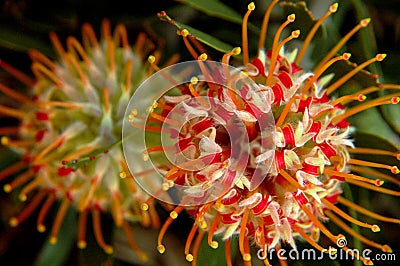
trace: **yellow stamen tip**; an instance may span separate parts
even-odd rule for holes
[[[172,211],[170,214],[170,216],[172,219],[176,219],[178,217],[178,213],[176,211]]]
[[[249,253],[245,253],[244,255],[243,253],[243,260],[248,262],[251,261],[251,255]]]
[[[331,13],[335,13],[337,11],[338,7],[339,4],[337,3],[332,4],[329,8],[329,10]]]
[[[25,194],[21,194],[19,195],[19,199],[21,202],[25,202],[27,200],[27,196]]]
[[[87,242],[82,240],[80,240],[79,242],[78,240],[77,247],[80,249],[85,249],[87,246]]]
[[[151,54],[148,58],[148,62],[151,64],[153,64],[155,61],[155,57],[152,55]]]
[[[198,57],[198,60],[204,61],[207,60],[208,57],[207,54],[204,53],[202,54]]]
[[[191,84],[196,85],[198,82],[199,81],[197,77],[192,77],[190,80]]]
[[[186,259],[188,262],[192,262],[194,258],[192,254],[188,254],[186,255]]]
[[[386,245],[386,244],[382,246],[382,251],[388,253],[392,253],[393,252],[392,248],[388,245]]]
[[[126,178],[127,176],[127,175],[125,171],[121,171],[119,175],[121,179],[122,178]]]
[[[7,193],[10,193],[12,190],[12,188],[10,184],[6,184],[3,186],[3,190]]]
[[[159,245],[158,244],[157,249],[160,254],[163,254],[165,251],[165,246],[163,245]]]
[[[368,26],[369,22],[370,24],[371,18],[366,18],[362,20],[361,19],[360,24],[363,28],[364,27]]]
[[[384,184],[384,181],[379,179],[376,179],[375,184],[376,186],[380,186]]]
[[[387,55],[388,54],[377,54],[375,58],[376,58],[377,61],[381,61],[385,59]]]
[[[345,53],[342,55],[344,60],[349,60],[351,56],[351,53]]]
[[[181,34],[183,37],[187,37],[189,35],[189,31],[187,29],[183,29],[181,32]]]
[[[400,172],[400,171],[397,166],[393,166],[391,169],[391,172],[394,174],[399,174]]]
[[[148,161],[149,160],[149,156],[147,152],[144,152],[142,156],[143,161]]]
[[[294,30],[296,31],[292,31],[291,36],[294,38],[298,38],[300,34],[300,30]]]
[[[368,98],[363,94],[359,94],[358,97],[358,101],[362,102],[366,100]]]
[[[46,231],[46,227],[42,224],[38,224],[40,225],[37,225],[37,228],[38,232],[42,233]]]
[[[17,218],[13,217],[11,219],[10,217],[9,224],[11,227],[14,227],[18,226],[18,222]]]
[[[380,227],[379,226],[374,224],[373,226],[372,224],[371,231],[376,232],[380,232]]]
[[[241,48],[240,47],[236,47],[232,49],[233,56],[234,55],[239,55],[241,52]]]
[[[52,236],[52,238],[51,236],[49,240],[50,244],[56,244],[57,242],[57,237]]]
[[[363,265],[374,265],[372,261],[369,259],[364,259],[363,263],[365,264]]]
[[[113,252],[113,247],[109,246],[105,246],[107,247],[103,247],[105,248],[103,249],[105,253],[110,255],[113,254],[114,250]]]
[[[9,143],[9,138],[5,136],[2,136],[1,139],[1,143],[3,146],[7,146]]]
[[[255,9],[255,5],[254,2],[250,2],[252,3],[248,4],[248,10],[253,11]]]
[[[142,203],[141,208],[143,211],[147,211],[149,209],[149,205],[146,203]]]
[[[210,243],[210,247],[214,249],[217,249],[219,245],[217,241],[213,241]]]
[[[400,101],[400,97],[394,97],[391,99],[391,103],[394,104],[398,104]]]
[[[170,187],[168,183],[166,182],[165,181],[162,185],[162,189],[163,191],[167,191]]]
[[[295,20],[295,14],[293,13],[294,14],[290,14],[287,18],[288,21],[290,22],[294,22]]]

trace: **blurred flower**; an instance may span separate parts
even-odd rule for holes
[[[351,54],[335,55],[348,39],[360,29],[367,26],[370,20],[365,18],[339,42],[312,71],[301,69],[302,58],[318,28],[338,7],[337,2],[317,21],[308,33],[299,51],[284,51],[284,45],[301,34],[298,29],[282,40],[281,36],[287,26],[295,20],[295,14],[291,14],[277,30],[272,41],[272,48],[266,53],[264,49],[267,27],[272,8],[278,1],[274,0],[267,10],[262,25],[257,56],[250,61],[248,48],[247,19],[256,6],[251,2],[243,19],[242,48],[236,48],[222,56],[222,63],[229,64],[230,57],[243,54],[242,75],[226,70],[203,68],[203,75],[216,77],[233,86],[229,88],[193,78],[190,83],[181,87],[181,96],[164,96],[150,108],[151,121],[159,121],[158,125],[182,123],[181,132],[171,132],[176,138],[174,148],[182,154],[169,169],[162,168],[165,172],[165,190],[178,185],[189,186],[181,203],[172,213],[161,229],[158,240],[158,251],[163,254],[166,249],[162,242],[163,237],[169,226],[182,210],[186,209],[196,220],[187,238],[185,252],[187,260],[195,263],[201,240],[206,231],[208,245],[216,249],[219,243],[212,238],[221,234],[225,242],[228,265],[232,265],[230,255],[230,244],[234,235],[238,235],[239,247],[245,265],[251,264],[250,243],[255,243],[259,248],[279,249],[282,243],[288,243],[295,249],[297,239],[303,239],[323,253],[329,250],[318,243],[321,233],[339,247],[355,255],[349,248],[341,244],[346,240],[344,234],[333,234],[323,223],[330,220],[346,233],[366,244],[386,252],[393,252],[389,246],[371,241],[348,226],[342,219],[375,232],[380,231],[380,226],[359,221],[337,207],[338,203],[381,221],[400,223],[399,219],[385,217],[370,211],[347,199],[342,194],[342,183],[346,182],[356,186],[399,197],[399,192],[381,187],[384,179],[399,183],[392,175],[399,174],[399,167],[354,158],[354,154],[364,154],[396,157],[400,159],[399,152],[368,148],[355,147],[351,139],[349,117],[376,106],[398,104],[400,97],[399,91],[378,98],[367,100],[367,95],[380,90],[399,90],[399,85],[382,84],[378,87],[369,87],[352,94],[342,90],[343,96],[336,96],[335,92],[344,87],[346,82],[368,65],[384,59],[386,55],[380,54],[357,66],[335,81],[331,81],[333,75],[325,75],[328,68],[339,61],[349,60]],[[202,64],[208,57],[198,40],[186,29],[176,24],[189,52]],[[243,145],[245,138],[236,132],[234,120],[239,119],[245,126],[249,147],[249,153],[234,154],[235,145]],[[186,201],[203,202],[209,196],[209,192],[219,184],[229,187],[223,195],[203,204],[188,206]],[[275,119],[271,136],[266,133],[266,121],[271,113]],[[147,161],[149,153],[162,151],[171,147],[151,147],[144,153]],[[176,23],[164,11],[158,16],[172,25]],[[183,119],[171,119],[170,112],[180,110]],[[200,170],[187,168],[195,162],[207,165]],[[255,89],[245,81],[249,78],[257,84]],[[371,259],[359,257],[366,264],[372,264]],[[154,68],[158,69],[152,56],[148,58]],[[239,161],[235,168],[231,165],[234,159]],[[184,156],[190,163],[181,162]],[[244,165],[245,170],[238,169]]]
[[[61,60],[53,61],[40,52],[35,50],[29,52],[32,62],[33,79],[2,61],[0,66],[5,70],[30,88],[30,96],[24,95],[8,87],[4,84],[0,84],[0,91],[21,104],[19,108],[1,105],[0,113],[19,120],[21,124],[17,127],[1,126],[1,144],[22,155],[22,159],[6,168],[0,172],[0,180],[13,177],[4,187],[5,192],[10,192],[20,187],[19,199],[28,203],[24,210],[17,216],[10,219],[10,225],[14,227],[28,218],[35,209],[40,208],[37,220],[37,228],[40,233],[46,231],[44,220],[50,209],[57,201],[61,201],[51,229],[50,242],[54,243],[66,212],[71,206],[79,212],[78,248],[86,248],[86,231],[88,215],[92,216],[94,234],[99,245],[108,254],[113,252],[113,247],[105,242],[101,227],[101,213],[110,212],[113,218],[115,225],[124,229],[130,245],[143,260],[147,256],[137,247],[129,226],[129,221],[138,221],[147,226],[157,226],[159,222],[153,205],[148,205],[149,212],[142,211],[140,207],[147,195],[135,184],[129,173],[124,158],[121,143],[122,121],[127,104],[137,85],[153,72],[143,61],[149,52],[155,49],[154,44],[142,34],[132,48],[129,43],[126,28],[118,24],[112,34],[109,21],[103,20],[101,31],[102,38],[98,40],[91,25],[85,23],[82,28],[83,45],[74,37],[67,37],[67,50],[63,46],[55,33],[50,34],[51,41]]]

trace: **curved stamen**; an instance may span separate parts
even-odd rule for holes
[[[244,16],[242,24],[242,41],[243,59],[243,64],[246,65],[248,64],[249,60],[248,40],[247,29],[247,24],[250,13],[255,9],[255,6],[253,2],[252,2],[248,5],[248,9],[245,15]]]

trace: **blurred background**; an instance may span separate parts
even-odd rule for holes
[[[0,0],[0,59],[31,75],[29,58],[27,54],[29,49],[36,49],[53,59],[57,59],[48,37],[51,31],[56,32],[63,43],[70,34],[80,39],[82,23],[90,22],[98,34],[102,18],[109,18],[113,27],[118,23],[125,23],[132,44],[139,32],[145,32],[160,48],[163,62],[178,52],[183,60],[192,60],[180,37],[176,35],[176,28],[158,19],[157,13],[164,10],[175,20],[206,33],[232,47],[241,45],[241,18],[247,9],[248,1],[236,0],[192,1],[188,0],[174,1],[143,0],[139,1],[109,0],[64,0],[60,1],[40,0]],[[36,231],[36,214],[16,228],[9,228],[8,219],[24,207],[14,194],[7,194],[0,190],[0,265],[140,265],[136,257],[132,255],[123,236],[118,230],[114,230],[110,217],[104,216],[103,225],[108,237],[116,246],[116,253],[114,257],[108,257],[97,246],[88,229],[88,248],[82,251],[77,249],[75,243],[76,217],[73,211],[69,212],[64,223],[59,242],[55,247],[47,243],[47,233],[41,234]],[[316,43],[307,55],[303,62],[305,66],[311,67],[345,34],[364,17],[371,17],[373,23],[350,40],[344,50],[352,53],[352,62],[360,63],[380,53],[387,53],[388,57],[381,63],[371,65],[368,70],[379,74],[381,82],[400,84],[400,0],[339,0],[339,10],[324,23],[324,29],[317,34]],[[378,146],[383,144],[394,150],[400,143],[400,106],[376,109],[367,115],[356,116],[352,122],[359,127],[359,132],[366,133],[359,141]],[[169,252],[161,256],[157,254],[152,258],[153,265],[187,265],[183,252],[183,245],[192,224],[189,215],[182,215],[168,232]],[[349,187],[355,200],[360,204],[387,216],[400,217],[399,199]],[[379,234],[365,233],[370,239],[389,244],[400,261],[400,231],[398,225],[379,223],[382,230]],[[250,18],[249,36],[251,55],[255,55],[260,26],[263,14],[270,1],[255,0],[256,8]],[[151,253],[156,254],[155,245],[157,230],[146,230],[136,226],[134,230],[140,245]],[[322,16],[333,1],[310,0],[306,2],[316,18]],[[271,20],[271,29],[277,28],[289,12],[290,7],[276,7],[273,12]],[[204,248],[205,259],[199,264],[220,265],[219,257],[224,256],[222,252]],[[0,146],[0,169],[18,159],[16,155]],[[0,82],[23,91],[25,88],[2,70],[0,70]],[[375,81],[366,74],[356,77],[359,83],[371,84]],[[210,47],[205,46],[215,60],[219,60],[224,54]],[[312,22],[298,20],[294,26],[308,30]],[[212,9],[214,2],[222,3],[227,9],[217,10]],[[0,124],[13,124],[13,121],[0,117]],[[268,35],[267,46],[271,44],[271,36],[275,30],[269,30]],[[159,207],[160,216],[165,219],[168,213]],[[229,9],[234,15],[228,17],[222,15]],[[8,100],[0,94],[0,104]],[[327,261],[327,263],[339,266],[338,262]],[[400,190],[394,185],[388,184],[389,188]],[[295,260],[292,265],[300,265],[303,263]],[[345,260],[341,265],[354,263]],[[241,265],[241,260],[237,259],[237,264]],[[308,260],[304,265],[312,265]],[[384,265],[376,261],[375,265]],[[216,48],[223,47],[216,44]]]

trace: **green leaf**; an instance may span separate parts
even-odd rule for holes
[[[197,258],[198,258],[197,262],[197,266],[214,266],[227,265],[225,254],[225,244],[220,236],[213,236],[213,240],[218,242],[218,248],[214,249],[209,246],[207,240],[207,234],[205,234],[201,244]],[[232,260],[238,249],[238,244],[237,238],[231,238],[231,252]]]
[[[208,15],[212,17],[220,18],[221,19],[238,24],[242,24],[243,15],[242,15],[235,10],[217,0],[176,0],[182,3]],[[255,32],[259,32],[258,28],[250,23],[248,23],[248,28]]]
[[[393,130],[399,134],[400,134],[400,104],[396,104],[398,105],[388,105],[382,106],[382,113],[385,119],[392,128]]]

